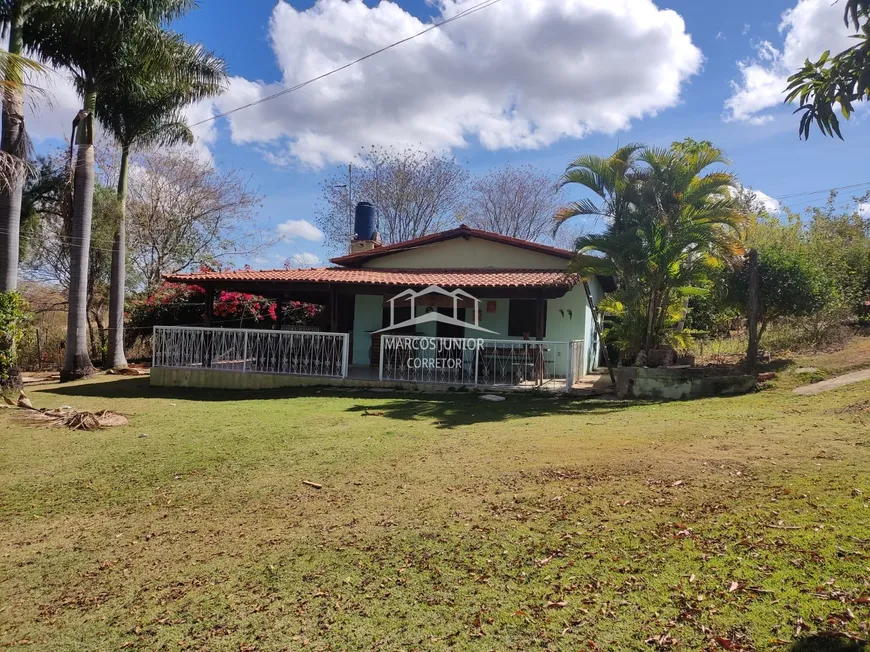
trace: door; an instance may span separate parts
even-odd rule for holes
[[[465,334],[465,330],[464,326],[459,326],[438,321],[436,324],[436,336],[448,338],[464,338]],[[436,309],[440,315],[444,315],[449,317],[453,317],[453,308],[440,307]],[[457,308],[457,319],[464,322],[465,320],[465,308]]]
[[[451,346],[450,343],[440,342],[436,355],[438,359],[438,368],[442,369],[442,376],[447,376],[454,382],[461,382],[465,375],[465,359],[466,354],[463,346]],[[465,335],[465,327],[438,321],[436,325],[436,337],[443,338],[463,339]],[[437,307],[438,314],[453,318],[453,308]],[[465,308],[458,308],[456,318],[465,322]]]

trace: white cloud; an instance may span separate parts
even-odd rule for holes
[[[857,210],[859,215],[864,219],[870,219],[870,203],[862,202],[858,204]]]
[[[321,259],[315,254],[308,252],[304,252],[302,253],[294,254],[287,259],[286,264],[294,268],[313,267],[320,266],[322,263]]]
[[[218,133],[214,119],[191,128],[194,138],[193,148],[202,159],[209,162],[214,162],[210,147],[217,141]],[[190,126],[214,116],[215,112],[215,105],[213,99],[207,99],[185,106],[182,113]]]
[[[234,143],[257,143],[273,163],[300,163],[315,167],[352,160],[361,147],[371,145],[419,146],[433,150],[462,148],[477,139],[487,149],[544,147],[564,137],[582,137],[591,132],[611,133],[629,127],[632,120],[653,115],[679,102],[682,84],[701,69],[702,55],[686,32],[683,17],[671,10],[661,10],[650,0],[523,0],[498,3],[290,94],[229,116]],[[229,92],[215,101],[222,111],[234,108],[329,71],[399,39],[417,33],[429,25],[388,0],[369,8],[362,0],[317,0],[312,8],[300,11],[283,0],[274,7],[269,30],[283,80],[274,84],[234,77]],[[477,0],[434,0],[441,18],[451,17],[473,5]]]
[[[47,71],[44,75],[28,75],[27,82],[43,90],[44,95],[28,94],[25,90],[25,123],[29,135],[37,143],[49,140],[62,141],[71,137],[73,119],[82,107],[82,103],[68,74],[64,72],[58,72],[49,66],[45,66]]]
[[[303,219],[298,220],[289,220],[282,223],[278,224],[278,232],[281,237],[286,240],[291,240],[299,238],[310,241],[319,241],[323,240],[324,236],[323,232],[313,224]]]
[[[780,202],[772,197],[761,191],[752,189],[752,191],[755,195],[756,200],[762,205],[769,214],[774,215],[778,215],[782,210],[782,206]]]
[[[783,44],[778,47],[766,40],[755,46],[755,56],[737,63],[741,76],[740,82],[732,81],[732,96],[725,102],[726,120],[744,121],[753,124],[763,124],[772,119],[772,114],[764,112],[783,103],[788,77],[799,69],[807,58],[814,61],[827,49],[837,53],[854,44],[854,40],[849,38],[850,31],[844,26],[842,4],[824,0],[799,0],[797,5],[782,14],[779,31],[783,36]]]
[[[69,74],[46,65],[47,74],[39,76],[29,75],[28,82],[44,90],[45,97],[34,96],[25,108],[25,115],[27,130],[32,139],[38,143],[50,140],[62,141],[70,139],[73,120],[82,106],[82,102],[77,93]],[[209,148],[216,142],[218,134],[214,120],[192,128],[195,140],[193,146],[196,152],[206,161],[214,162]],[[215,107],[213,100],[204,100],[185,107],[182,112],[189,124],[199,122],[214,115]]]
[[[762,208],[770,214],[775,216],[780,214],[783,208],[781,202],[761,191],[750,187],[743,187],[741,184],[739,191],[745,191],[753,194],[756,202],[753,208]],[[738,190],[732,190],[728,192],[732,196],[737,196]]]

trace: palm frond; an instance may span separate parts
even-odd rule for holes
[[[179,144],[193,145],[194,141],[194,136],[192,131],[185,121],[176,117],[174,120],[170,119],[157,126],[154,130],[142,134],[137,144],[140,146],[152,145],[173,146]]]
[[[563,187],[569,184],[577,184],[585,187],[601,197],[605,197],[606,189],[604,179],[607,175],[606,164],[602,157],[592,156],[585,156],[577,159],[571,164],[557,182],[558,187]]]
[[[39,62],[26,56],[12,53],[6,50],[0,50],[0,83],[4,89],[15,90],[21,90],[29,83],[33,84],[33,77],[40,78],[46,77],[48,73],[47,69]]]
[[[583,199],[576,202],[573,202],[558,209],[554,217],[554,220],[558,226],[571,218],[579,216],[591,216],[602,215],[602,209],[589,199]]]
[[[169,66],[142,68],[139,64],[142,58],[143,43],[137,42],[128,45],[118,58],[110,85],[106,84],[98,97],[97,116],[103,125],[110,130],[121,145],[129,147],[159,144],[193,143],[193,136],[180,111],[184,106],[224,91],[227,79],[224,62],[198,44],[188,44],[177,34],[165,30],[162,37],[167,47],[173,54]]]

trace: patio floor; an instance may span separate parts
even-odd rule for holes
[[[594,395],[607,394],[612,387],[607,373],[601,373],[597,370],[578,380],[572,387],[572,393]],[[376,367],[353,365],[348,368],[348,380],[360,380],[379,381],[379,369]],[[514,389],[560,389],[564,387],[566,378],[556,378],[546,381],[542,384],[536,384],[533,380],[510,387]],[[494,386],[492,390],[497,391],[501,386]]]

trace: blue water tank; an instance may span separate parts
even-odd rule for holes
[[[355,239],[360,240],[373,240],[376,228],[375,210],[373,205],[368,202],[359,202],[356,207],[354,225]]]

